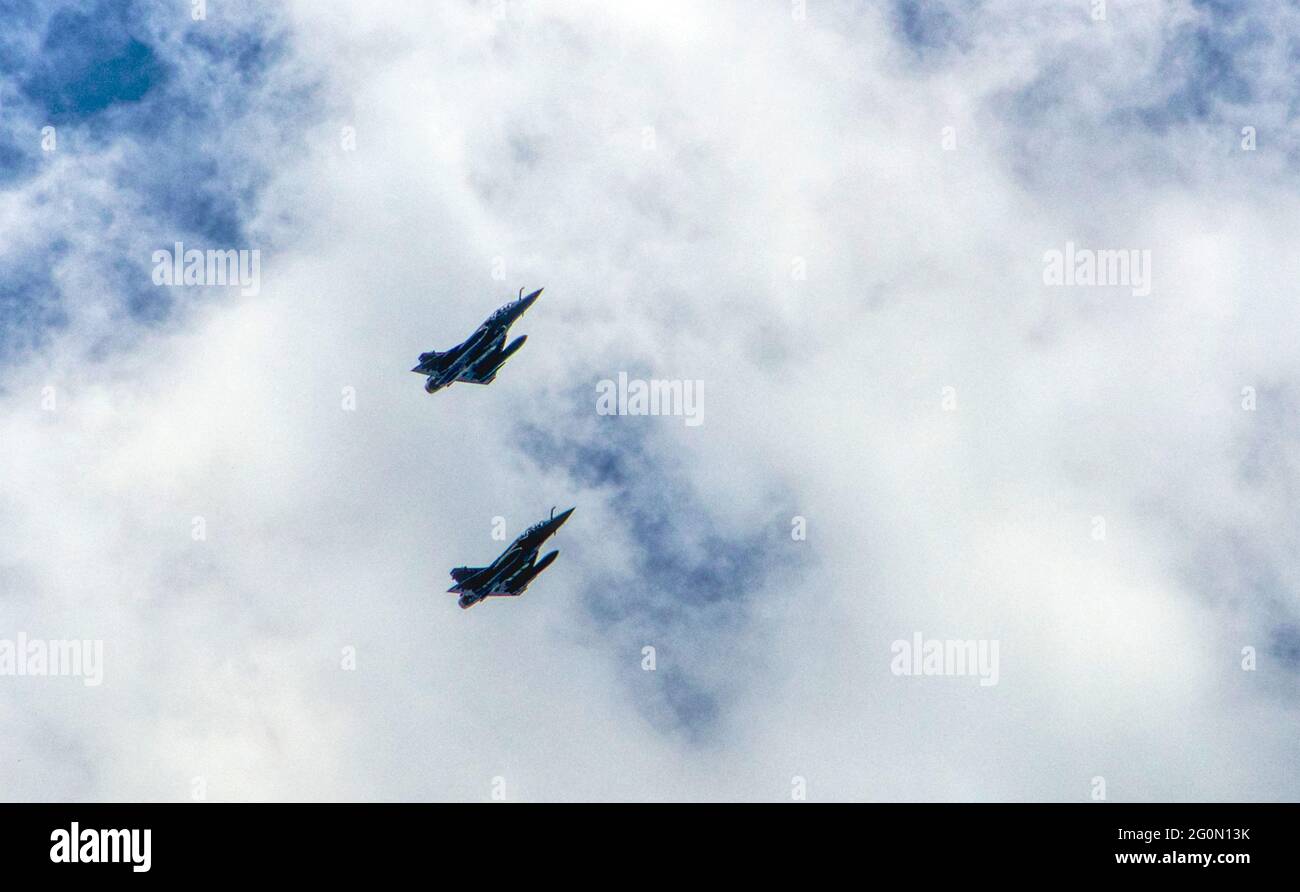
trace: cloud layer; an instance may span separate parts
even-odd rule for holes
[[[1296,16],[1271,4],[1111,3],[1099,22],[1090,3],[504,3],[453,4],[211,6],[201,22],[170,4],[96,16],[20,7],[3,44],[0,204],[0,635],[104,640],[104,684],[0,676],[0,796],[16,799],[372,799],[488,799],[501,785],[509,799],[789,799],[800,777],[811,800],[1087,800],[1102,777],[1110,799],[1294,799],[1300,628],[1294,518],[1300,374],[1295,356],[1295,89],[1288,73]],[[522,599],[460,611],[444,592],[449,567],[490,561],[497,516],[511,538],[555,505],[579,507],[556,541],[562,556]],[[547,287],[516,329],[530,339],[492,386],[426,395],[409,369],[420,351],[452,345],[519,288]],[[154,287],[148,258],[173,244],[261,250],[261,290]],[[1151,251],[1153,292],[1044,285],[1043,256],[1066,246]],[[923,636],[1000,641],[999,682],[892,674],[891,642]],[[705,422],[596,414],[596,383],[618,376],[703,381]]]

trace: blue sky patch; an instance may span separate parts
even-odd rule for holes
[[[149,45],[136,36],[129,6],[102,3],[92,12],[86,13],[65,9],[55,14],[49,21],[40,52],[23,84],[24,93],[44,110],[46,120],[55,124],[80,121],[119,104],[138,102],[167,77],[166,68]]]

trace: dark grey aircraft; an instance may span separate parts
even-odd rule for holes
[[[519,298],[495,311],[468,339],[444,352],[430,351],[419,355],[419,364],[410,371],[428,376],[424,390],[432,393],[457,381],[486,385],[491,383],[501,367],[525,342],[527,336],[520,336],[503,348],[509,327],[537,300],[542,288],[524,297],[521,288]]]
[[[458,605],[463,609],[471,607],[489,596],[519,596],[526,590],[531,581],[552,563],[558,555],[558,550],[551,551],[538,561],[537,556],[541,544],[556,532],[575,510],[571,508],[556,516],[552,508],[552,516],[530,527],[516,539],[502,555],[486,567],[458,567],[449,572],[455,583],[447,592],[460,594]]]

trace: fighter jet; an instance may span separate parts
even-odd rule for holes
[[[558,550],[553,550],[538,560],[537,556],[541,544],[558,530],[573,512],[573,507],[556,516],[553,507],[551,517],[531,526],[515,540],[503,554],[487,567],[457,567],[449,572],[455,583],[447,592],[460,594],[457,604],[465,610],[490,596],[519,596],[526,590],[531,581],[551,564],[559,554]]]
[[[410,371],[428,376],[424,389],[431,394],[458,381],[486,385],[491,383],[501,367],[525,342],[527,336],[520,336],[503,348],[508,328],[537,300],[542,288],[524,297],[521,288],[519,298],[495,311],[468,339],[444,352],[432,351],[420,354],[418,365]]]

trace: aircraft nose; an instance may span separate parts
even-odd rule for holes
[[[544,289],[539,289],[524,297],[521,302],[522,308],[526,309],[532,305],[540,295]]]
[[[562,525],[574,511],[577,506],[568,509],[555,517],[553,521],[555,530]]]

